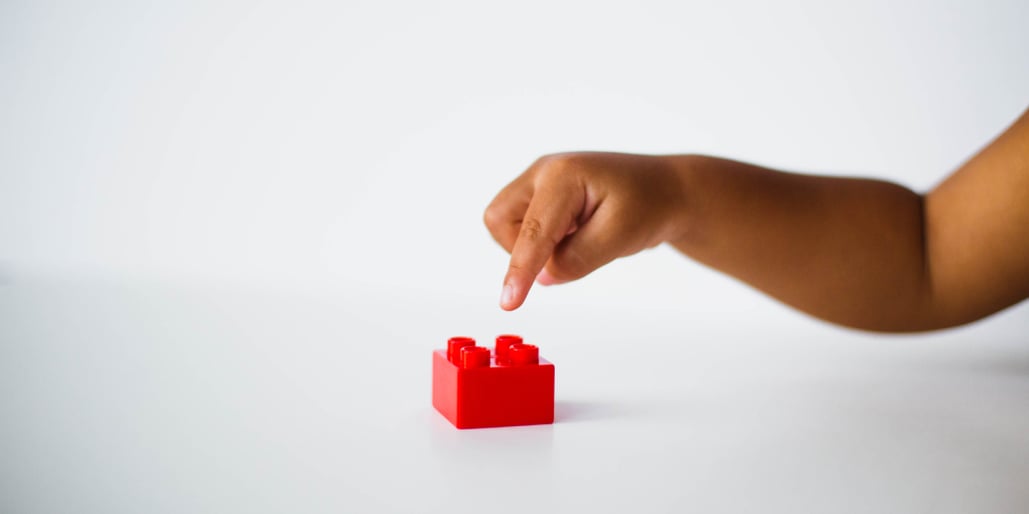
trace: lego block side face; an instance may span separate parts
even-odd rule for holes
[[[437,350],[433,352],[432,401],[433,406],[453,424],[457,425],[457,393],[458,389],[457,378],[458,368],[448,361],[444,350]]]
[[[478,428],[552,423],[554,416],[554,365],[544,362],[539,365],[523,366],[495,366],[484,369],[459,370],[457,394],[457,421],[455,425],[459,428]]]

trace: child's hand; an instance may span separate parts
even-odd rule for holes
[[[630,255],[676,237],[681,231],[683,187],[676,171],[662,157],[609,153],[568,153],[543,157],[499,193],[485,211],[485,222],[493,237],[512,255],[504,283],[500,304],[504,310],[514,310],[523,303],[534,279],[544,286],[579,279],[618,257]]]

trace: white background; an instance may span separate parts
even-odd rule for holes
[[[974,326],[942,334],[897,338],[854,333],[819,324],[663,248],[614,263],[579,283],[535,291],[518,313],[503,313],[495,306],[506,261],[480,222],[491,196],[542,153],[580,149],[711,153],[795,170],[882,177],[924,192],[1001,130],[1029,105],[1029,3],[1009,2],[514,2],[197,2],[193,3],[5,2],[0,7],[0,415],[0,510],[7,512],[202,512],[528,509],[534,502],[623,512],[633,504],[654,511],[1010,512],[1028,504],[1029,315],[1025,305]],[[552,427],[456,432],[428,405],[429,351],[458,333],[487,339],[501,332],[524,333],[558,366],[558,423]]]

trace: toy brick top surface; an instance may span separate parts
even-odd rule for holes
[[[493,352],[485,347],[477,346],[474,339],[466,337],[454,337],[449,340],[445,350],[435,350],[433,356],[433,406],[458,428],[475,428],[553,423],[555,365],[539,357],[539,347],[524,343],[521,337],[514,335],[497,336]]]

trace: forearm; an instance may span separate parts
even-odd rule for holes
[[[905,188],[882,181],[789,174],[729,160],[697,156],[676,156],[666,158],[681,180],[684,199],[677,238],[670,243],[689,257],[737,278],[791,306],[828,321],[857,328],[880,331],[908,331],[938,328],[951,323],[935,310],[926,260],[923,197]]]

